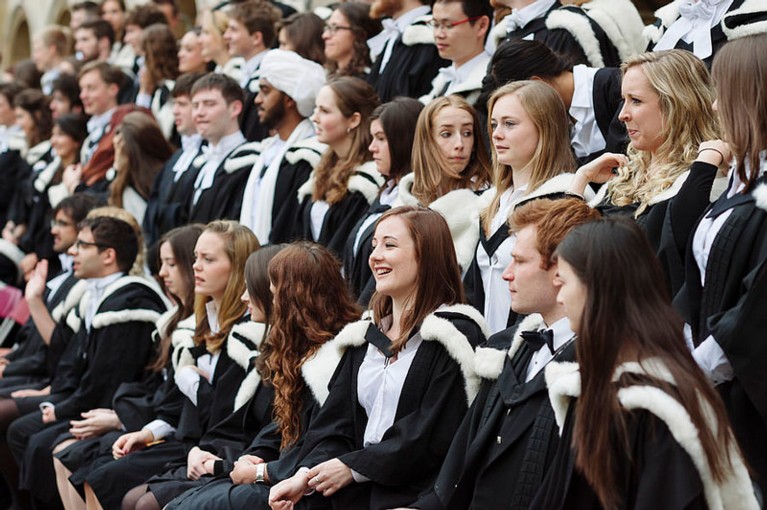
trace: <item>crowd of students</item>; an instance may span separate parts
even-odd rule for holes
[[[0,84],[0,276],[3,298],[22,297],[30,318],[20,326],[5,316],[0,329],[0,471],[5,483],[1,503],[14,508],[118,509],[329,508],[391,509],[592,508],[757,509],[767,484],[767,352],[762,346],[767,278],[767,10],[756,0],[677,0],[656,12],[656,24],[645,27],[630,1],[466,0],[344,2],[304,13],[274,0],[229,1],[200,12],[199,27],[186,31],[172,0],[158,0],[126,10],[122,0],[74,4],[70,27],[50,26],[34,36],[33,65],[17,64]]]

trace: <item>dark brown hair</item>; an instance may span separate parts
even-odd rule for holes
[[[42,92],[36,89],[25,89],[15,96],[13,100],[13,106],[25,110],[34,120],[34,136],[26,142],[31,147],[43,141],[50,139],[53,125],[52,113],[49,107],[49,100]]]
[[[285,247],[282,245],[271,245],[262,248],[250,255],[247,260],[245,266],[245,280],[246,286],[250,300],[256,304],[263,310],[265,318],[265,324],[270,324],[271,320],[273,305],[273,297],[270,287],[268,268],[270,261]]]
[[[280,429],[282,449],[294,444],[305,431],[301,431],[302,392],[306,388],[301,373],[301,366],[315,354],[322,345],[333,338],[347,324],[358,319],[360,313],[341,274],[341,264],[330,251],[319,245],[306,242],[290,244],[274,257],[269,265],[269,277],[276,290],[274,297],[273,320],[267,344],[261,351],[263,362],[263,381],[274,386],[274,419]]]
[[[389,179],[397,181],[403,176],[411,171],[411,157],[415,130],[419,114],[423,108],[423,104],[418,100],[407,97],[398,97],[376,108],[371,115],[370,122],[379,121],[387,140],[391,160]]]
[[[403,347],[413,329],[421,324],[425,317],[442,305],[451,305],[466,302],[455,250],[448,226],[442,215],[437,212],[424,207],[405,206],[388,210],[376,221],[376,227],[389,218],[398,217],[404,221],[415,245],[415,259],[418,269],[413,295],[408,299],[406,311],[402,313],[400,328],[401,336],[393,342],[392,351],[397,352]],[[371,298],[370,307],[374,314],[375,324],[381,324],[382,318],[392,314],[392,299],[376,291]]]
[[[336,61],[328,61],[326,66],[330,75],[337,75],[362,76],[366,73],[366,69],[372,65],[369,48],[366,41],[382,31],[381,21],[370,17],[370,5],[359,2],[344,2],[336,5],[335,10],[339,11],[347,20],[354,36],[353,47],[353,56],[346,69],[339,69]]]
[[[324,42],[322,38],[324,23],[322,19],[314,13],[308,12],[302,13],[294,13],[287,18],[278,22],[276,26],[277,33],[283,29],[285,29],[289,41],[295,52],[302,57],[324,65],[325,60],[324,47]]]
[[[251,35],[257,32],[261,33],[264,45],[267,49],[273,46],[276,38],[274,25],[280,18],[280,11],[269,2],[253,2],[249,1],[232,5],[227,12],[228,17],[242,24]]]
[[[163,80],[174,80],[179,76],[178,61],[178,52],[176,39],[167,24],[153,24],[143,30],[142,47],[145,57],[145,71],[149,73],[153,84],[159,86]]]
[[[581,391],[575,413],[574,444],[576,465],[596,492],[603,507],[610,509],[622,507],[615,473],[625,461],[618,453],[624,451],[631,461],[632,452],[627,435],[627,415],[620,407],[617,392],[622,387],[639,384],[660,388],[684,407],[698,432],[703,451],[714,480],[722,482],[729,469],[729,452],[736,449],[723,403],[691,356],[683,336],[683,322],[672,307],[665,286],[656,283],[664,280],[660,265],[646,236],[634,222],[626,218],[606,218],[579,226],[572,230],[559,246],[555,254],[570,266],[587,291],[576,348],[577,361],[580,365]],[[626,360],[644,362],[651,358],[659,360],[673,379],[673,384],[655,375],[622,374],[614,383],[615,369]]]

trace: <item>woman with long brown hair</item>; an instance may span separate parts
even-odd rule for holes
[[[139,72],[139,91],[135,103],[150,109],[154,115],[166,139],[171,140],[174,135],[173,99],[171,94],[175,81],[180,74],[177,42],[169,27],[165,24],[158,23],[149,26],[143,30],[141,46],[144,58],[144,64]]]
[[[637,225],[625,218],[608,218],[574,228],[557,248],[559,301],[564,307],[576,334],[576,363],[550,363],[546,369],[546,379],[555,416],[562,432],[561,448],[532,508],[616,509],[621,508],[758,509],[751,481],[728,421],[724,405],[691,356],[684,341],[683,323],[672,307],[665,288],[647,283],[661,280],[661,268],[646,237]]]
[[[347,325],[333,341],[334,348],[343,353],[329,396],[307,433],[306,444],[299,466],[305,467],[271,489],[269,501],[273,509],[312,507],[323,504],[341,508],[366,508],[378,510],[407,504],[434,481],[453,436],[477,390],[478,381],[473,370],[473,347],[484,340],[484,321],[477,310],[465,305],[459,270],[447,225],[440,213],[420,207],[401,207],[387,211],[377,222],[369,263],[376,279],[376,291],[371,300],[372,317]],[[310,500],[302,500],[310,489],[317,492]]]
[[[340,262],[326,249],[313,243],[299,242],[286,247],[269,263],[269,278],[274,291],[273,318],[268,340],[257,361],[257,366],[263,375],[263,382],[274,389],[274,425],[255,438],[249,447],[234,465],[229,478],[212,483],[201,489],[184,494],[168,507],[174,509],[211,509],[262,508],[266,506],[270,486],[292,475],[298,467],[299,454],[307,431],[327,396],[330,378],[341,357],[331,340],[346,324],[359,318],[359,312],[340,274]]]
[[[381,21],[370,17],[370,5],[364,3],[356,2],[343,2],[336,5],[330,16],[326,21],[322,33],[322,38],[325,44],[324,52],[326,59],[326,67],[330,76],[340,76],[345,75],[363,78],[367,75],[372,64],[369,48],[366,41],[381,32]]]

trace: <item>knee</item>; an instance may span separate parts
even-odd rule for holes
[[[148,487],[145,483],[134,488],[127,492],[123,498],[122,503],[122,510],[136,510],[139,500],[147,493]]]
[[[138,501],[135,507],[135,510],[161,510],[159,504],[151,491],[147,491]]]

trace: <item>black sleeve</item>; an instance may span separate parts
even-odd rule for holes
[[[689,175],[677,194],[672,200],[669,206],[668,212],[675,245],[681,257],[683,258],[689,238],[696,224],[710,202],[711,189],[718,170],[715,166],[701,162],[694,162],[691,166]]]

